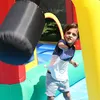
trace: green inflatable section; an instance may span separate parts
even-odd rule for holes
[[[0,87],[0,100],[46,100],[45,89],[46,91],[45,85],[45,81],[47,68],[44,67],[44,65],[41,65],[37,66],[34,68],[30,70],[26,73],[26,80],[23,82],[19,84],[7,85],[1,84]],[[74,68],[70,63],[68,71],[69,72],[69,76],[70,86],[74,85],[77,82],[85,77],[84,71],[84,67],[83,62],[81,50],[77,50],[75,53],[75,57],[73,59],[78,62],[79,62],[79,66],[76,68]],[[56,96],[60,93],[58,92],[57,91]],[[46,63],[47,64],[50,62]]]

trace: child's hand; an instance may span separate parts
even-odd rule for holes
[[[78,67],[76,66],[80,65],[76,62],[72,60],[70,62],[74,67]]]
[[[79,64],[75,62],[74,62],[71,64],[75,67],[77,67]]]

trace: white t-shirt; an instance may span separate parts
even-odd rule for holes
[[[48,69],[51,73],[51,75],[55,80],[62,81],[68,80],[68,63],[70,62],[61,60],[59,56],[55,55],[53,55],[51,61],[50,66],[49,64]]]

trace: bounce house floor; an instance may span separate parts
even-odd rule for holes
[[[72,100],[88,100],[87,90],[86,86],[86,82],[85,78],[83,79],[77,83],[70,87],[72,88],[70,88],[71,96]],[[54,99],[57,100],[66,100],[64,99],[62,94],[60,94]]]

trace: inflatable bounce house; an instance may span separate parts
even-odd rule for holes
[[[48,48],[48,46],[41,47],[41,45],[37,46],[41,36],[45,23],[45,18],[49,18],[53,19],[56,23],[59,29],[61,36],[62,39],[63,37],[63,31],[61,26],[62,20],[61,11],[60,14],[56,15],[56,12],[52,12],[51,6],[53,3],[53,1],[44,0],[38,1],[40,0],[1,0],[0,3],[0,100],[46,100],[45,89],[45,77],[47,69],[43,67],[49,63],[48,52],[49,51],[53,51],[54,47],[55,46]],[[73,0],[73,4],[71,0],[60,0],[59,4],[64,5],[65,9],[65,15],[64,19],[66,24],[67,24],[78,21],[81,40],[82,47],[82,51],[81,53],[80,40],[77,41],[75,45],[76,47],[76,51],[74,59],[76,59],[80,64],[78,65],[80,66],[75,69],[70,65],[69,69],[69,73],[70,85],[71,86],[77,82],[85,77],[84,70],[84,65],[85,63],[85,67],[87,83],[88,90],[89,100],[99,100],[100,98],[100,81],[99,74],[100,70],[99,65],[100,67],[99,58],[100,45],[99,38],[99,32],[98,32],[100,29],[98,24],[100,21],[100,13],[99,15],[100,1],[98,0]],[[45,56],[47,61],[44,63],[39,63],[39,57],[41,54],[41,60],[45,59],[43,54],[45,50],[46,52]],[[60,93],[61,92],[57,92],[55,99]],[[44,6],[47,6],[48,9],[44,10]],[[83,65],[82,52],[83,54],[84,61]],[[49,4],[45,5],[44,1]],[[75,9],[76,7],[76,11],[75,13]],[[77,14],[77,19],[76,17]]]

